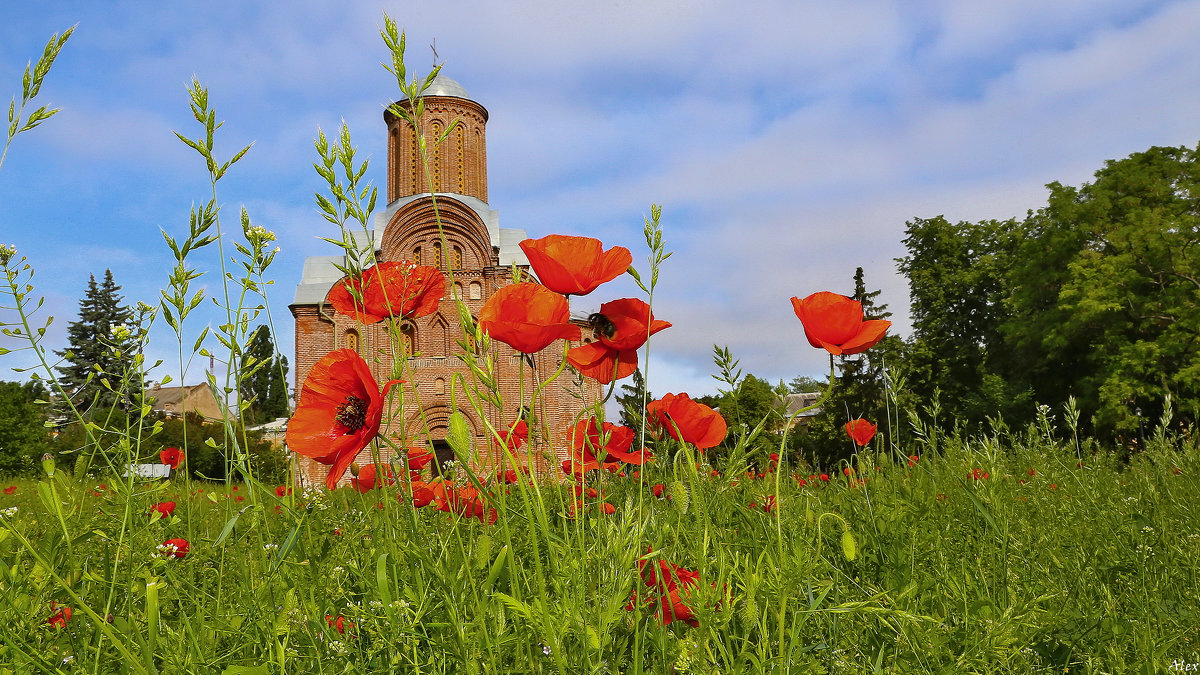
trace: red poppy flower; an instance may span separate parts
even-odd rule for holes
[[[331,615],[326,615],[326,619],[329,627],[335,629],[339,634],[343,634],[348,630],[353,630],[354,626],[353,622],[340,615],[335,618]]]
[[[970,473],[970,477],[974,480],[982,480],[990,478],[990,474],[978,468],[973,468]]]
[[[509,469],[511,470],[497,470],[496,475],[496,481],[508,485],[516,484],[518,481],[518,471]]]
[[[598,240],[586,237],[559,235],[549,235],[540,239],[526,239],[519,244],[526,255],[539,281],[545,286],[555,292],[568,295],[587,295],[601,284],[616,278],[626,271],[632,263],[632,256],[629,250],[620,246],[615,246],[607,251],[603,251],[603,244]]]
[[[634,430],[626,426],[609,423],[604,423],[603,428],[605,436],[603,449],[606,453],[603,461],[607,463],[620,462],[639,466],[652,459],[653,455],[645,447],[639,451],[629,452],[636,436]]]
[[[445,278],[436,267],[417,265],[407,261],[381,263],[364,270],[361,277],[344,277],[331,288],[326,297],[326,302],[334,307],[337,312],[354,318],[364,324],[377,323],[388,317],[411,318],[426,316],[435,312],[445,292]]]
[[[188,540],[181,538],[166,539],[159,548],[168,556],[178,558],[182,558],[186,556],[190,549]]]
[[[908,466],[912,467],[916,465],[919,461],[919,457],[916,455],[912,455],[908,457]]]
[[[693,626],[698,625],[691,608],[683,601],[689,589],[698,583],[698,572],[680,567],[661,559],[650,562],[641,557],[637,562],[643,582],[654,591],[644,601],[655,602],[663,626],[681,619]],[[632,609],[637,600],[636,590],[627,608]]]
[[[369,491],[387,485],[393,485],[395,481],[392,466],[385,464],[369,464],[359,470],[357,476],[351,479],[351,484],[354,489],[364,494]]]
[[[414,507],[419,508],[426,506],[433,502],[436,496],[434,492],[426,484],[419,482],[413,482],[412,500]]]
[[[176,507],[176,502],[172,501],[167,501],[163,502],[157,503],[150,507],[151,512],[157,512],[161,514],[161,517],[166,518],[171,516]]]
[[[676,394],[668,394],[661,399],[647,403],[647,409],[653,421],[675,439],[691,443],[701,450],[716,446],[724,440],[727,430],[726,422],[717,411],[706,405],[691,400],[686,393]]]
[[[14,485],[4,488],[3,493],[7,495],[10,495],[15,493],[17,489],[17,485]]]
[[[601,446],[601,431],[596,422],[595,418],[588,418],[572,425],[566,429],[567,444],[573,460],[580,463],[596,462]]]
[[[184,459],[185,453],[177,447],[169,447],[159,452],[160,463],[167,465],[173,470],[177,469]]]
[[[665,488],[664,484],[655,484],[651,489],[653,496],[657,498],[662,498]]]
[[[610,503],[605,502],[601,504],[601,508],[604,514],[611,515],[615,513],[615,506]]]
[[[57,628],[65,628],[66,622],[71,619],[73,612],[72,608],[68,606],[60,606],[55,602],[51,602],[51,609],[56,610],[50,617],[46,619],[46,623],[52,627]]]
[[[825,349],[835,355],[861,353],[877,343],[884,337],[892,322],[884,320],[872,320],[864,321],[861,303],[845,296],[829,292],[817,292],[801,300],[795,297],[791,298],[795,313],[802,322],[806,336],[812,346]]]
[[[672,325],[668,322],[654,319],[649,305],[639,299],[627,298],[608,302],[601,305],[600,312],[592,315],[591,320],[596,341],[573,348],[567,354],[568,362],[582,374],[603,384],[632,375],[636,369],[638,361],[637,352],[650,336]]]
[[[511,452],[516,451],[528,441],[528,426],[524,419],[514,422],[507,431],[501,434],[501,437],[507,450]]]
[[[275,493],[277,497],[283,497],[292,494],[293,489],[282,485],[275,488]]]
[[[848,476],[852,476],[854,473],[854,469],[850,467],[844,467],[843,470],[844,475]]]
[[[632,375],[637,369],[638,356],[636,350],[621,351],[612,349],[597,341],[571,348],[567,353],[567,361],[581,374],[602,384],[607,384]]]
[[[819,479],[823,482],[829,482],[830,478],[827,474],[823,473],[819,475]]]
[[[580,327],[571,323],[568,301],[561,295],[535,283],[520,283],[503,287],[489,298],[480,312],[479,319],[480,328],[494,339],[507,344],[517,351],[528,354],[540,351],[558,339],[579,340],[581,335]]]
[[[859,446],[866,446],[876,434],[877,429],[877,425],[861,418],[849,421],[845,426],[845,430],[852,440]]]
[[[410,471],[420,471],[432,461],[435,456],[433,452],[424,448],[409,448],[407,451],[407,460]]]
[[[296,410],[289,421],[286,437],[288,449],[331,467],[325,483],[332,490],[358,454],[378,433],[382,418],[384,398],[391,387],[401,380],[388,381],[381,394],[365,360],[352,349],[340,349],[329,353],[315,364],[304,382]]]

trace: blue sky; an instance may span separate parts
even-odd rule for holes
[[[552,233],[585,234],[633,249],[636,265],[644,265],[641,225],[651,203],[662,203],[670,258],[655,299],[656,315],[675,324],[654,338],[650,377],[652,392],[712,393],[711,346],[728,344],[746,371],[774,380],[824,372],[825,357],[808,345],[787,300],[823,289],[849,293],[857,265],[895,313],[897,333],[908,331],[906,286],[895,270],[906,220],[943,214],[952,220],[1020,217],[1044,204],[1046,182],[1084,183],[1104,162],[1157,145],[1195,145],[1200,138],[1200,1],[769,2],[566,2],[511,0],[504,2],[205,2],[3,3],[0,18],[0,98],[19,93],[21,72],[54,32],[79,24],[42,90],[42,100],[63,109],[57,117],[16,141],[0,173],[0,242],[14,245],[38,270],[34,281],[55,321],[46,343],[60,349],[89,276],[111,268],[128,301],[155,302],[172,263],[158,230],[184,233],[190,207],[209,198],[200,157],[177,141],[171,130],[196,136],[185,87],[194,75],[203,83],[221,120],[217,153],[225,157],[249,142],[255,146],[220,185],[226,227],[235,232],[239,208],[280,237],[269,300],[284,355],[293,351],[290,303],[304,257],[334,252],[317,237],[334,234],[316,211],[313,137],[346,121],[382,192],[385,157],[382,108],[398,96],[378,33],[386,10],[408,34],[410,70],[428,70],[433,39],[446,72],[488,109],[489,198],[505,226],[525,229],[533,238]],[[626,280],[572,302],[578,314],[636,291]],[[153,333],[150,355],[173,364],[174,336],[161,325]],[[21,379],[7,368],[28,364],[22,355],[0,356],[1,379]],[[210,312],[186,329],[189,343],[217,313]],[[210,271],[219,263],[214,250],[201,264]],[[211,271],[200,282],[219,284],[219,273]],[[188,372],[196,382],[206,362]]]

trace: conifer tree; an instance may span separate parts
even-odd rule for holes
[[[58,366],[63,386],[79,409],[89,409],[95,402],[106,407],[118,403],[119,396],[113,391],[121,388],[121,380],[136,350],[132,327],[133,314],[129,307],[122,304],[123,298],[117,293],[122,288],[115,283],[111,270],[106,270],[103,283],[97,284],[94,275],[90,276],[85,294],[80,303],[79,318],[67,327],[68,348],[55,353],[64,358],[64,365]],[[130,327],[127,331],[113,330],[121,327]],[[103,385],[107,380],[109,387]]]
[[[265,325],[261,325],[252,332],[244,353],[243,368],[240,392],[243,402],[251,403],[246,416],[247,423],[252,424],[264,423],[289,414],[287,379],[288,365],[287,358],[277,354],[269,328]]]
[[[868,350],[860,354],[836,356],[835,363],[838,373],[834,380],[832,394],[822,407],[821,412],[809,420],[801,432],[793,436],[793,447],[797,447],[805,454],[825,465],[850,455],[855,450],[844,429],[844,425],[850,420],[863,417],[879,425],[881,433],[891,432],[886,427],[886,402],[885,367],[888,359],[897,359],[903,348],[903,340],[893,335],[889,335]],[[850,297],[862,304],[864,320],[888,319],[892,315],[886,304],[876,302],[881,290],[867,291],[862,267],[858,267],[853,278],[855,286],[854,293]]]
[[[619,414],[621,424],[637,430],[641,428],[642,423],[645,413],[645,406],[653,397],[646,389],[646,383],[640,368],[635,370],[630,384],[621,384],[621,393],[616,397],[616,401],[621,407]]]

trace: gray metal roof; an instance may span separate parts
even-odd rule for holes
[[[473,100],[461,84],[439,72],[430,85],[422,94],[424,96],[436,96],[455,97],[469,100]],[[399,100],[406,100],[408,96],[402,96]]]

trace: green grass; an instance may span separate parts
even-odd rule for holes
[[[0,496],[0,508],[18,508],[0,531],[0,651],[0,672],[273,672],[581,673],[942,672],[1165,672],[1175,660],[1200,663],[1200,613],[1197,608],[1200,519],[1195,505],[1200,467],[1194,447],[1178,449],[1163,441],[1125,466],[1098,454],[1078,466],[1073,451],[1030,436],[1001,439],[936,439],[940,453],[909,447],[918,464],[864,452],[853,466],[855,484],[841,472],[801,487],[794,472],[751,479],[737,466],[716,477],[683,458],[649,465],[639,478],[594,474],[589,484],[602,491],[574,514],[570,486],[552,481],[492,490],[498,521],[491,525],[412,505],[391,487],[361,495],[351,490],[276,497],[273,486],[134,483],[95,479],[78,484],[61,472],[39,484],[56,491],[43,501],[36,481],[12,481],[16,494]],[[699,624],[662,624],[653,604],[626,609],[635,588],[645,595],[636,560],[649,549],[659,558],[700,574],[686,599]],[[190,539],[191,551],[182,560],[155,555],[158,544],[175,536]],[[146,518],[150,504],[169,498],[180,503],[170,519]],[[74,609],[64,628],[50,626],[51,602]],[[778,490],[777,508],[768,514],[759,506]],[[654,483],[665,484],[664,499],[650,495]],[[326,618],[343,618],[341,634]],[[972,468],[990,475],[976,481]]]

